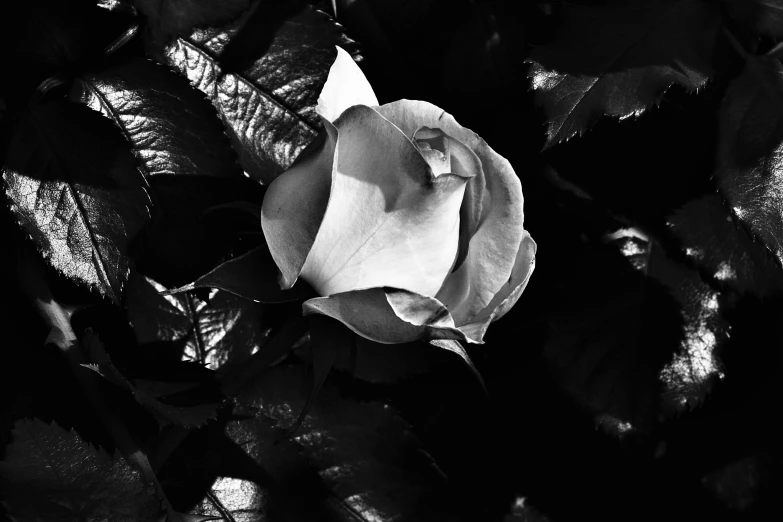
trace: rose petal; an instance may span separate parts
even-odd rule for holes
[[[454,326],[454,321],[446,308],[435,299],[401,289],[385,287],[356,290],[308,300],[303,303],[303,313],[307,315],[316,313],[331,317],[341,322],[357,334],[369,340],[385,344],[393,344],[409,342],[421,339],[449,339],[469,341],[461,331]]]
[[[486,308],[473,317],[470,324],[458,326],[472,342],[481,342],[491,322],[499,319],[508,312],[518,300],[524,290],[535,267],[535,257],[537,245],[527,231],[516,257],[515,264],[510,279],[495,296]]]
[[[453,117],[438,107],[424,101],[401,100],[378,107],[377,111],[396,125],[408,136],[412,136],[422,126],[441,129],[473,150],[481,161],[489,195],[489,207],[470,241],[468,253],[464,263],[448,276],[436,297],[449,308],[457,324],[466,324],[489,304],[510,277],[518,250],[525,233],[523,226],[523,200],[521,184],[508,161],[493,150],[476,134],[458,124]]]
[[[320,139],[310,144],[300,155],[291,167],[270,184],[265,194],[261,212],[261,226],[272,256],[281,273],[280,285],[283,290],[291,288],[297,280],[317,233],[328,204],[334,160],[334,156],[337,151],[338,131],[329,121],[324,121],[326,132],[319,135]]]
[[[459,212],[467,179],[447,173],[435,177],[417,147],[391,123],[368,106],[349,107],[335,123],[339,134],[335,166],[333,170],[330,200],[312,247],[300,274],[323,296],[357,289],[390,286],[401,288],[423,295],[435,296],[453,266],[458,248]],[[304,193],[293,186],[289,187],[297,194]]]
[[[343,48],[337,47],[337,56],[331,67],[326,81],[319,96],[316,112],[330,122],[334,122],[347,108],[356,105],[378,106],[379,103],[368,81],[359,67],[350,55]]]

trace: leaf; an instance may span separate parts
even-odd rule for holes
[[[156,346],[156,351],[161,352],[161,345],[173,348],[172,359],[177,360],[195,361],[221,373],[236,365],[241,365],[265,343],[267,333],[262,329],[264,310],[262,306],[224,291],[211,290],[208,301],[201,300],[192,292],[173,295],[161,295],[167,288],[146,277],[134,273],[129,287],[126,305],[129,319],[133,326],[138,342],[143,345]]]
[[[166,68],[148,60],[133,58],[120,64],[92,73],[85,74],[75,80],[70,96],[106,116],[123,130],[148,177],[167,175],[205,176],[223,178],[239,177],[243,174],[236,162],[236,156],[222,128],[215,109],[203,95],[192,87],[183,79]]]
[[[247,189],[252,183],[244,177],[214,106],[185,80],[165,67],[144,59],[130,59],[118,65],[76,78],[70,96],[105,115],[122,129],[147,176],[155,208],[152,225],[143,237],[144,249],[138,262],[143,271],[167,284],[182,284],[212,268],[226,252],[233,237],[222,223],[201,218],[207,209],[213,206],[245,198],[254,198],[260,203],[262,195]]]
[[[196,26],[208,26],[220,24],[227,22],[238,15],[249,6],[251,0],[135,0],[136,6],[147,18],[158,41],[165,42],[168,37],[188,34]]]
[[[248,471],[253,468],[249,463],[231,462],[233,470],[226,468],[203,503],[197,507],[201,512],[219,514],[221,506],[239,520],[344,520],[374,522],[392,520],[460,520],[446,504],[438,504],[444,484],[442,476],[423,452],[408,427],[388,406],[378,402],[356,402],[343,396],[328,381],[322,388],[295,439],[275,444],[282,431],[275,425],[290,426],[308,398],[307,378],[299,366],[276,366],[259,379],[251,390],[240,399],[240,405],[234,414],[248,417],[229,422],[225,434],[266,472],[278,489],[270,490]],[[295,504],[286,503],[282,496],[296,491]],[[273,517],[273,509],[284,511]]]
[[[263,303],[277,303],[297,300],[315,296],[314,291],[302,280],[290,290],[281,290],[278,280],[279,271],[266,245],[264,245],[236,258],[229,260],[186,286],[169,291],[169,295],[201,288],[216,288],[246,299]]]
[[[783,173],[780,152],[783,147],[783,67],[779,61],[770,57],[749,57],[742,73],[729,85],[720,110],[719,140],[715,174],[721,192],[727,200],[734,214],[775,256],[779,262],[783,262],[783,202],[780,177]]]
[[[131,263],[128,253],[129,242],[142,228],[149,218],[149,198],[144,180],[127,145],[115,127],[90,110],[75,104],[54,102],[41,105],[33,105],[19,123],[7,151],[3,171],[5,189],[19,223],[51,265],[60,272],[79,283],[95,289],[116,303],[120,301]]]
[[[242,21],[220,30],[196,31],[187,38],[179,38],[166,50],[163,60],[187,77],[191,83],[208,96],[222,117],[235,149],[239,152],[241,165],[251,178],[267,184],[289,167],[302,150],[312,141],[322,127],[315,111],[318,95],[336,55],[336,44],[351,51],[354,43],[344,35],[340,26],[324,13],[308,7],[279,27],[267,51],[241,72],[223,74],[219,57],[241,26],[243,31],[253,31],[254,27],[242,26]]]
[[[718,194],[712,194],[692,201],[670,216],[667,222],[669,227],[680,240],[684,254],[715,282],[740,293],[752,292],[760,297],[783,290],[783,274],[770,252],[761,244],[753,240],[737,221]]]
[[[158,421],[161,427],[171,424],[176,424],[188,427],[196,427],[204,425],[209,419],[216,419],[216,411],[220,403],[210,403],[184,407],[168,404],[156,398],[158,390],[154,388],[150,392],[145,388],[133,384],[115,367],[105,350],[99,338],[89,330],[82,342],[88,357],[93,363],[88,366],[114,384],[131,392],[136,400],[146,408]]]
[[[111,457],[103,450],[97,449],[84,442],[74,430],[67,431],[55,424],[49,425],[37,419],[23,419],[16,422],[12,442],[7,448],[5,458],[0,464],[0,486],[8,512],[17,520],[111,520],[133,522],[141,520],[156,520],[165,512],[152,484],[144,484],[138,472],[132,468],[119,456]]]
[[[783,37],[783,1],[779,0],[727,0],[727,4],[728,12],[736,19],[753,31],[760,35],[775,39],[779,39]]]
[[[586,7],[575,4],[565,4],[566,21],[554,42],[534,49],[530,59],[532,65],[528,74],[531,88],[537,91],[536,100],[544,109],[548,126],[546,148],[586,132],[602,114],[622,118],[639,115],[659,100],[663,93],[676,82],[690,92],[702,87],[712,74],[711,60],[714,42],[720,22],[720,12],[716,4],[699,0],[640,0],[633,2],[612,2],[608,5]]]

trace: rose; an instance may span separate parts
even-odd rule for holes
[[[480,343],[489,323],[505,314],[517,302],[534,268],[536,244],[523,227],[523,199],[521,185],[509,162],[492,150],[478,135],[460,126],[451,116],[428,102],[403,100],[380,106],[367,80],[347,52],[340,49],[319,98],[317,110],[326,129],[297,159],[292,166],[269,185],[262,206],[262,227],[270,252],[280,271],[280,287],[290,289],[301,275],[321,296],[303,303],[304,314],[322,314],[338,320],[362,337],[385,344],[427,339],[448,339]]]

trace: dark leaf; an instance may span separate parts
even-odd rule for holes
[[[133,469],[119,456],[111,457],[104,451],[95,448],[86,443],[73,431],[66,431],[55,424],[49,425],[37,419],[23,419],[16,422],[11,445],[7,449],[4,461],[0,463],[0,485],[8,512],[18,520],[112,520],[132,522],[143,520],[156,520],[164,515],[161,502],[151,484],[144,484],[138,472]]]
[[[659,243],[653,241],[650,246],[649,276],[664,284],[680,306],[684,335],[672,358],[660,371],[660,379],[663,384],[662,409],[665,413],[680,412],[702,404],[716,382],[724,377],[721,355],[729,337],[729,327],[724,317],[725,304],[720,293],[705,283],[696,271],[675,262],[669,258]]]
[[[715,175],[721,191],[738,219],[777,257],[778,261],[783,261],[783,201],[780,178],[783,168],[780,152],[783,145],[783,67],[778,60],[770,57],[749,57],[741,75],[731,83],[726,93],[720,112],[719,141]]]
[[[265,244],[241,256],[226,262],[186,286],[170,291],[171,294],[202,288],[216,288],[246,299],[263,303],[277,303],[297,300],[316,296],[313,290],[302,279],[289,290],[281,290],[278,280],[279,271]]]
[[[757,455],[752,455],[730,463],[721,469],[715,470],[705,475],[702,479],[702,485],[730,508],[739,511],[746,511],[758,500],[760,492],[769,487],[769,464],[767,456]]]
[[[216,413],[219,403],[209,403],[184,407],[166,403],[156,398],[160,391],[160,386],[150,388],[143,381],[142,386],[137,386],[126,378],[114,365],[106,352],[99,338],[91,332],[88,332],[82,342],[88,357],[92,364],[88,366],[117,386],[131,392],[137,401],[145,407],[158,421],[161,426],[176,424],[188,427],[197,427],[205,424],[208,420],[216,418]]]
[[[248,419],[231,421],[225,432],[267,475],[278,490],[269,490],[250,465],[241,466],[240,461],[228,462],[233,466],[213,485],[211,493],[198,508],[200,512],[219,514],[221,508],[244,520],[343,520],[374,522],[392,520],[459,520],[442,505],[436,504],[443,480],[406,425],[391,408],[379,402],[358,403],[343,397],[328,381],[319,393],[295,439],[273,444],[283,433],[277,426],[290,426],[306,402],[309,388],[306,375],[300,367],[276,366],[256,382],[254,388],[240,399],[241,403],[236,413],[247,415]],[[298,500],[295,504],[280,498],[285,491],[296,492]],[[274,517],[275,508],[286,513]]]
[[[740,293],[751,292],[762,298],[771,292],[783,290],[783,274],[770,252],[761,244],[753,240],[736,220],[718,194],[711,194],[690,202],[671,216],[668,221],[668,225],[681,242],[684,252],[700,269],[704,273],[717,283]]]
[[[95,289],[115,302],[119,302],[130,267],[128,252],[129,241],[140,231],[149,218],[149,198],[146,184],[126,143],[117,129],[102,117],[85,107],[70,103],[53,102],[32,106],[19,123],[7,151],[3,173],[6,192],[21,226],[31,237],[43,255],[53,267],[75,281]]]
[[[265,54],[256,57],[254,62],[240,72],[223,74],[219,57],[242,25],[242,20],[223,29],[197,31],[186,38],[179,38],[166,50],[164,60],[188,78],[192,84],[206,94],[217,108],[240,155],[240,164],[252,178],[268,184],[291,164],[322,127],[314,108],[336,54],[335,46],[339,45],[350,52],[354,50],[354,43],[344,35],[340,26],[324,13],[307,6],[303,11],[280,26]],[[253,27],[244,26],[243,31],[253,31]]]
[[[727,0],[728,8],[730,14],[753,31],[760,35],[776,39],[783,38],[783,0]]]
[[[166,43],[168,38],[189,34],[195,27],[219,25],[228,22],[242,13],[250,5],[250,0],[135,0],[136,6],[147,18],[154,34],[154,38],[161,43]]]
[[[700,0],[640,0],[633,2],[613,2],[608,5],[590,6],[566,4],[565,24],[555,41],[545,46],[535,48],[531,56],[532,65],[528,75],[531,87],[537,91],[536,101],[544,107],[548,126],[546,148],[584,132],[603,114],[623,118],[640,115],[649,107],[659,101],[661,96],[674,82],[691,91],[702,87],[712,74],[711,59],[720,19],[718,5]]]
[[[261,305],[219,290],[210,290],[208,301],[202,301],[192,292],[173,295],[161,295],[167,289],[147,277],[135,274],[130,281],[126,305],[129,319],[133,325],[139,344],[155,346],[158,351],[168,346],[171,360],[183,360],[197,362],[221,373],[228,367],[242,364],[264,344],[267,333],[262,329],[263,309]]]
[[[226,252],[234,235],[215,219],[203,219],[204,212],[212,206],[244,198],[258,198],[259,203],[262,196],[246,188],[253,184],[243,176],[234,152],[213,105],[185,80],[165,67],[144,59],[133,59],[96,73],[82,76],[75,81],[71,96],[107,116],[121,128],[128,139],[147,176],[155,208],[152,225],[143,237],[144,248],[138,261],[140,269],[167,284],[183,284],[213,267]]]

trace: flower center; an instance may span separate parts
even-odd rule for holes
[[[445,133],[439,129],[433,129],[426,127],[422,127],[414,133],[413,139],[420,151],[432,170],[435,177],[445,173],[451,173],[451,145],[450,141]]]

